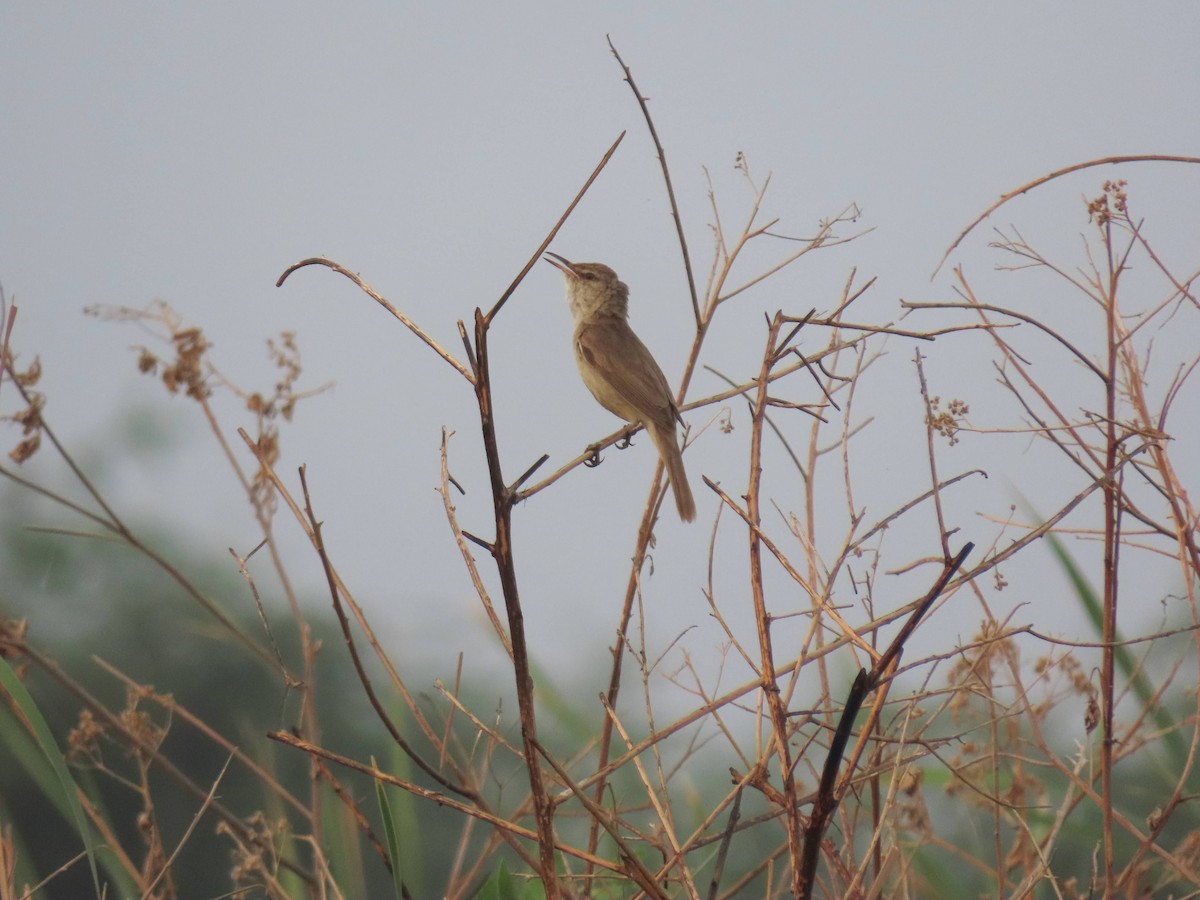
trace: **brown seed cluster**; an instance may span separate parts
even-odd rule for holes
[[[1106,181],[1103,186],[1102,194],[1090,201],[1087,206],[1089,220],[1100,226],[1104,226],[1110,223],[1114,215],[1124,218],[1127,212],[1127,195],[1125,191],[1126,180]]]
[[[935,396],[930,399],[930,411],[926,419],[926,424],[935,431],[947,439],[951,447],[959,442],[958,433],[964,423],[965,416],[969,414],[969,405],[964,401],[957,399],[951,399],[944,410],[941,409],[941,398]]]
[[[21,464],[34,455],[40,447],[43,424],[42,411],[45,405],[45,396],[41,393],[31,389],[40,381],[41,369],[40,359],[36,357],[26,370],[17,370],[10,353],[3,361],[3,368],[18,389],[26,404],[25,408],[13,414],[0,417],[0,421],[9,421],[20,426],[22,430],[22,439],[8,454],[10,459],[17,464]]]

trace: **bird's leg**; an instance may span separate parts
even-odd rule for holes
[[[620,451],[632,446],[632,435],[640,425],[636,423],[630,423],[623,430],[620,437],[612,444]],[[584,460],[584,466],[594,467],[600,464],[602,460],[600,453],[604,446],[602,442],[596,442],[587,446],[590,456]]]

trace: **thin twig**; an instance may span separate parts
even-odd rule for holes
[[[468,369],[406,315],[362,280],[360,276],[335,261],[322,257],[304,259],[288,267],[277,280],[276,286],[280,287],[292,273],[301,268],[311,265],[322,265],[342,275],[357,285],[360,289],[383,307],[468,381],[473,383],[474,378]]]
[[[478,799],[478,794],[466,786],[453,782],[425,760],[402,734],[390,715],[383,707],[363,664],[341,601],[341,593],[323,541],[322,524],[316,517],[307,483],[306,468],[301,465],[299,472],[306,515],[317,552],[324,571],[334,610],[359,681],[370,704],[395,743],[417,767],[437,783],[449,790],[474,801]]]
[[[1195,157],[1151,154],[1149,155],[1115,156],[1075,164],[1049,173],[1003,195],[965,228],[956,238],[945,252],[931,276],[931,279],[936,276],[952,252],[958,247],[971,231],[1000,207],[1016,197],[1059,177],[1088,168],[1103,165],[1155,161],[1199,164],[1200,158]]]
[[[506,290],[484,317],[485,327],[489,326],[504,305],[532,268],[541,258],[563,225],[606,166],[627,133],[623,130],[606,152],[565,210]]]
[[[372,765],[368,765],[303,740],[286,731],[276,731],[267,734],[270,739],[368,776],[374,780],[400,788],[412,794],[489,824],[501,832],[532,841],[539,840],[536,832],[477,807],[466,804],[448,795],[431,790],[383,771]],[[606,859],[585,852],[556,840],[553,848],[560,852],[591,863],[600,868],[622,874],[622,868]]]
[[[170,870],[171,866],[196,828],[209,806],[213,802],[218,788],[234,757],[230,756],[226,760],[213,782],[211,787],[173,851],[162,863],[155,878],[143,889],[141,900],[148,900],[153,893],[154,889]]]
[[[664,184],[667,191],[672,217],[675,224],[690,295],[696,327],[700,328],[702,323],[699,300],[687,243],[664,151],[648,108],[647,99],[638,89],[633,79],[631,71],[618,52],[610,36],[605,36],[611,51],[625,74],[625,80],[634,94],[641,109],[661,166]]]

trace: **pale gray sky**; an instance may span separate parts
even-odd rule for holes
[[[1192,2],[1157,3],[365,4],[6,4],[0,12],[0,280],[20,307],[15,347],[44,361],[48,417],[72,446],[85,448],[129,404],[155,404],[184,421],[194,413],[133,372],[136,330],[83,317],[84,305],[168,302],[215,343],[213,359],[240,384],[270,386],[262,341],[283,329],[297,330],[310,385],[336,380],[335,390],[303,405],[284,437],[284,474],[305,462],[339,567],[373,617],[424,639],[451,616],[479,617],[435,495],[440,427],[455,428],[452,470],[471,493],[459,503],[464,526],[489,534],[473,398],[466,385],[353,287],[326,270],[303,270],[281,290],[273,282],[292,261],[324,254],[356,271],[458,354],[455,322],[499,296],[618,132],[629,136],[554,246],[565,256],[609,262],[631,286],[633,323],[674,380],[686,353],[689,307],[660,175],[639,111],[604,40],[610,34],[650,102],[667,153],[700,280],[712,258],[707,166],[727,225],[743,221],[749,196],[733,160],[744,151],[756,179],[774,173],[764,213],[793,235],[857,202],[866,237],[805,262],[732,308],[703,360],[745,377],[757,369],[763,311],[829,309],[850,269],[879,279],[860,316],[894,319],[899,298],[949,298],[948,270],[932,285],[928,276],[955,235],[1000,194],[1061,166],[1118,153],[1195,153],[1200,144],[1195,44],[1200,15]],[[600,659],[608,643],[654,456],[644,439],[595,470],[582,470],[517,513],[533,653],[550,664]],[[570,325],[558,272],[539,265],[518,291],[493,332],[499,410],[510,478],[546,451],[559,463],[616,426],[580,385],[569,350]],[[1007,206],[994,221],[1073,254],[1087,225],[1081,201],[1109,177],[1125,177],[1166,252],[1194,250],[1197,172],[1157,164],[1086,172]],[[669,515],[660,526],[652,604],[663,616],[659,643],[694,622],[699,653],[719,642],[699,592],[715,500],[698,481],[702,472],[740,493],[745,483],[744,427],[728,439],[713,431],[686,456],[700,503],[700,525],[685,529]],[[249,550],[254,532],[211,441],[178,445],[179,466],[113,471],[125,508],[181,517],[203,536],[192,548],[222,559],[229,544]],[[911,345],[892,342],[878,427],[862,438],[860,464],[883,480],[857,497],[877,519],[925,484]],[[977,342],[927,348],[937,393],[990,381]],[[963,506],[962,525],[977,523],[973,510],[1002,511],[1023,471],[1018,461]],[[995,283],[989,224],[951,259]],[[959,446],[947,469],[996,462],[979,444]],[[302,583],[318,583],[316,562],[292,541]],[[752,254],[745,273],[783,251],[776,245]],[[698,374],[694,397],[717,390],[715,377]],[[455,635],[463,647],[484,640],[474,625]],[[718,575],[736,593],[736,565]],[[775,486],[789,509],[787,474]],[[228,430],[242,421],[226,403]],[[744,539],[727,523],[729,547]]]

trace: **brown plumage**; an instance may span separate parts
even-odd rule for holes
[[[584,383],[600,404],[625,421],[644,424],[664,463],[672,486],[680,518],[684,521],[693,521],[695,508],[676,437],[676,423],[681,420],[668,382],[650,352],[627,323],[628,289],[611,268],[599,263],[575,263],[549,252],[546,260],[564,272],[567,294],[575,324],[573,342],[577,364]]]

